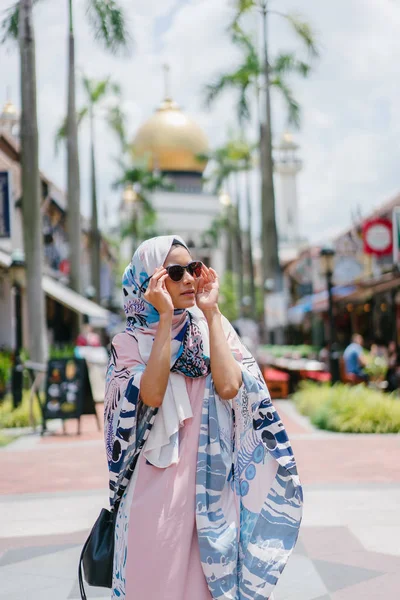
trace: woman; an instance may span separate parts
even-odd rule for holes
[[[258,367],[218,308],[218,278],[216,272],[193,260],[184,242],[177,236],[164,236],[148,240],[139,247],[124,274],[123,287],[127,320],[126,331],[113,339],[107,379],[105,414],[105,437],[110,476],[111,506],[121,498],[117,514],[112,599],[145,600],[268,600],[297,540],[302,510],[302,492],[292,451],[283,426],[272,404]],[[132,458],[137,450],[138,461],[132,465]]]

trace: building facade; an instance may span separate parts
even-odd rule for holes
[[[76,315],[86,315],[94,325],[103,327],[107,325],[110,313],[105,308],[94,303],[87,297],[77,294],[68,287],[68,274],[69,270],[68,255],[68,237],[66,231],[67,203],[64,193],[49,179],[40,172],[40,182],[42,198],[42,216],[44,259],[42,284],[46,299],[46,314],[49,344],[67,344],[73,341],[73,325]],[[18,133],[19,121],[17,110],[11,102],[7,102],[0,114],[0,347],[13,348],[15,341],[15,314],[13,298],[13,287],[12,264],[14,255],[23,253],[23,237],[21,201],[22,194],[20,153]],[[107,302],[108,297],[112,295],[113,283],[113,267],[116,261],[107,244],[103,240],[102,253],[103,276],[102,280],[103,298]],[[90,235],[88,224],[82,218],[82,290],[90,290],[90,268],[89,245]],[[22,301],[23,342],[26,347],[28,341],[28,332],[26,314],[26,290],[22,287]]]

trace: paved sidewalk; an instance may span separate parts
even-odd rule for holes
[[[286,401],[276,403],[291,437],[305,489],[305,511],[299,542],[276,590],[275,600],[398,600],[400,587],[400,436],[345,436],[316,432]],[[101,434],[95,430],[94,418],[85,417],[81,439],[74,435],[75,425],[70,423],[68,436],[59,435],[46,438],[31,436],[18,440],[0,452],[0,470],[2,474],[0,494],[0,600],[76,600],[80,597],[77,582],[77,565],[82,544],[101,507],[107,505],[107,470]],[[109,590],[88,589],[88,598],[110,599]]]

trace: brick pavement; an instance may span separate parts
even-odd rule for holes
[[[400,504],[400,436],[349,436],[326,434],[316,431],[294,411],[291,403],[282,401],[276,404],[291,438],[305,490],[305,513],[299,543],[277,589],[275,600],[381,600],[398,600],[400,585],[400,519],[398,508]],[[0,491],[0,600],[47,600],[78,599],[76,567],[81,545],[102,504],[107,502],[107,470],[101,431],[97,431],[94,417],[83,417],[81,437],[76,435],[76,423],[67,422],[67,435],[58,434],[15,443],[0,452],[0,470],[2,477]],[[87,597],[106,598],[110,596],[103,591],[92,590]],[[13,593],[16,574],[21,585],[21,592]],[[48,577],[48,564],[53,565],[53,579]]]

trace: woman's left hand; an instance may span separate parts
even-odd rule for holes
[[[198,308],[205,312],[214,309],[218,307],[219,287],[219,279],[217,274],[211,267],[210,269],[203,265],[202,273],[199,279],[196,297],[196,301]]]

